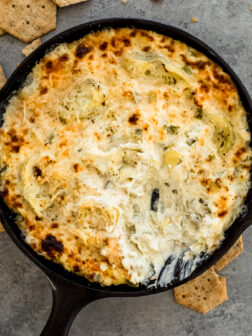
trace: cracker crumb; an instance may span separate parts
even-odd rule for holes
[[[250,8],[250,11],[252,11],[252,5]]]
[[[125,4],[126,4],[128,0],[122,0],[122,3]]]
[[[31,53],[41,45],[41,39],[39,38],[37,39],[35,39],[32,43],[28,45],[24,48],[22,49],[22,53],[26,56],[27,56]]]
[[[191,22],[193,23],[197,23],[198,21],[199,20],[195,17],[192,17]]]

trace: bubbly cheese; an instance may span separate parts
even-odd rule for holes
[[[38,253],[62,265],[68,270],[104,285],[148,283],[151,279],[162,285],[166,285],[175,277],[182,279],[190,275],[202,255],[211,254],[221,242],[225,232],[242,210],[245,197],[249,188],[251,151],[248,145],[250,138],[245,111],[240,101],[236,87],[228,75],[217,65],[201,53],[181,42],[150,31],[123,28],[105,30],[87,35],[76,42],[61,44],[42,58],[29,75],[24,85],[9,101],[0,133],[1,139],[1,190],[6,203],[19,214],[18,223],[28,244]],[[179,276],[177,268],[181,265]]]

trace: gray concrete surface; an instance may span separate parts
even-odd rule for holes
[[[74,322],[70,332],[70,336],[113,336],[117,335],[126,336],[217,336],[252,336],[252,229],[248,229],[244,234],[245,253],[220,273],[227,278],[229,301],[218,307],[211,312],[204,316],[196,313],[174,303],[172,292],[168,292],[148,297],[136,298],[125,298],[105,299],[91,304],[82,310]],[[88,0],[87,2],[58,10],[58,21],[57,30],[43,37],[43,41],[63,30],[70,27],[93,19],[111,17],[137,17],[156,20],[174,25],[187,30],[205,41],[221,54],[230,64],[239,75],[251,94],[252,92],[252,12],[252,0],[155,0],[129,0],[126,5],[121,4],[121,0]],[[49,314],[51,303],[51,296],[49,286],[45,277],[40,270],[27,259],[15,246],[4,232],[0,237],[0,336],[35,336],[39,334],[43,327]],[[5,35],[0,38],[0,61],[8,77],[23,58],[21,48],[25,45],[11,36]],[[190,23],[193,16],[199,19],[198,23]]]

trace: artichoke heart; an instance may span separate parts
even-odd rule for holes
[[[21,171],[22,189],[22,194],[25,199],[36,214],[37,216],[42,217],[43,213],[54,201],[62,192],[62,190],[53,187],[53,185],[49,183],[44,175],[43,170],[46,168],[47,164],[46,160],[41,160],[38,155],[34,155],[24,163]]]
[[[214,130],[213,141],[216,144],[218,151],[219,154],[224,154],[226,153],[233,147],[235,139],[235,134],[232,126],[230,122],[224,117],[220,115],[209,113],[208,113],[204,116],[204,120],[209,124],[214,126]]]
[[[188,75],[173,63],[164,57],[151,53],[144,54],[138,53],[134,53],[132,54],[126,54],[123,58],[121,63],[124,69],[129,73],[133,75],[158,85],[166,84],[167,85],[174,85],[180,80],[184,80],[188,85],[189,83]]]
[[[104,103],[105,99],[104,95],[101,89],[94,80],[90,79],[86,79],[84,82],[76,84],[69,94],[64,100],[61,108],[59,112],[60,118],[67,120],[73,118],[78,120],[94,116],[101,110]]]

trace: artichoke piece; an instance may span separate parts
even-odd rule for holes
[[[23,167],[21,171],[21,177],[23,189],[22,194],[25,199],[36,214],[41,218],[43,214],[43,211],[47,209],[54,201],[59,195],[63,191],[56,188],[54,189],[52,185],[50,186],[44,173],[48,164],[48,160],[40,159],[38,155],[35,155],[24,163]]]
[[[228,152],[233,146],[235,141],[235,134],[232,126],[230,122],[224,117],[220,115],[209,113],[208,113],[204,116],[204,120],[209,124],[214,126],[214,131],[213,142],[216,144],[218,151],[219,154],[224,154]]]
[[[105,100],[104,94],[101,89],[94,80],[90,79],[86,79],[84,82],[76,84],[74,88],[70,93],[65,99],[59,112],[59,118],[64,120],[68,120],[72,118],[77,119],[82,119],[91,117],[97,114],[102,108],[104,104]]]
[[[163,156],[164,162],[167,167],[171,166],[173,168],[178,164],[179,164],[182,158],[182,155],[178,152],[171,148],[167,150],[166,150]]]
[[[106,207],[103,205],[91,200],[89,200],[86,202],[80,207],[79,212],[78,218],[81,225],[85,227],[85,228],[96,229],[100,231],[105,231],[110,227],[114,225],[118,222],[118,220],[120,213],[117,207]]]
[[[152,82],[157,85],[163,85],[161,84],[171,85],[175,85],[178,80],[185,80],[189,85],[188,75],[182,70],[173,63],[164,57],[161,57],[155,54],[151,53],[147,53],[143,54],[139,53],[135,53],[131,54],[126,54],[123,58],[121,63],[124,69],[130,74],[136,77]]]

